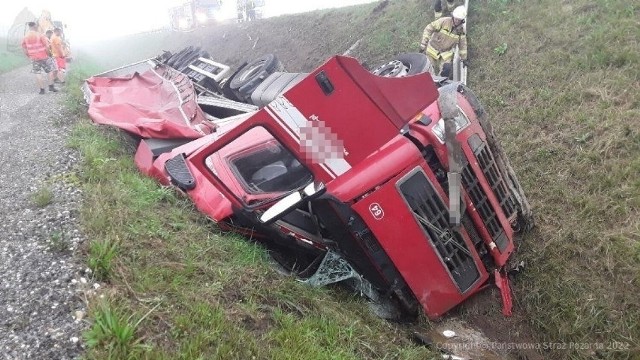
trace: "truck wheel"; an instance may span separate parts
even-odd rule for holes
[[[270,75],[275,72],[283,70],[283,66],[274,54],[268,54],[257,59],[251,62],[240,71],[230,80],[229,87],[235,93],[237,97],[245,101],[249,100],[253,91]]]
[[[484,107],[476,95],[470,88],[463,84],[462,87],[463,91],[463,95],[467,100],[470,104],[477,116],[483,116],[485,115],[485,111]]]
[[[175,53],[171,55],[172,56],[163,63],[168,66],[172,66],[173,62],[179,57],[179,53]]]
[[[373,74],[384,77],[401,77],[414,75],[426,72],[434,73],[431,63],[424,54],[418,53],[407,53],[405,54],[401,54],[397,56],[389,62],[380,66],[372,71]]]
[[[189,46],[179,53],[179,55],[173,62],[172,67],[177,70],[180,71],[180,69],[186,61],[200,51],[199,47],[194,48],[193,46]]]
[[[188,65],[190,65],[199,55],[201,51],[201,50],[200,46],[186,53],[177,61],[176,62],[173,67],[177,70],[181,72],[184,72]]]
[[[193,49],[194,48],[191,46],[184,48],[178,52],[173,55],[172,56],[167,62],[167,65],[173,67],[177,64],[175,63],[180,60],[184,55],[193,50]]]

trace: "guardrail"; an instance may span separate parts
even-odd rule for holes
[[[460,57],[458,48],[456,47],[454,54],[453,67],[453,80],[458,81],[466,85],[467,83],[467,77],[468,71],[467,67],[462,62]],[[469,15],[469,0],[465,0],[464,6],[467,10],[467,18],[463,26],[466,34],[467,31],[467,27]]]

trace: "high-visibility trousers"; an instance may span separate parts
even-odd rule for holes
[[[453,74],[449,74],[449,72],[453,71],[453,51],[440,52],[436,50],[430,46],[428,46],[426,51],[427,57],[433,66],[433,69],[436,75],[449,77]],[[441,72],[446,69],[445,73]]]

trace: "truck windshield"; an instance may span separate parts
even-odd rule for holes
[[[264,128],[259,126],[251,129],[240,136],[209,157],[207,163],[211,169],[241,199],[247,199],[246,195],[259,194],[273,194],[274,198],[278,196],[303,187],[313,180],[313,176],[309,170],[297,160],[295,156]],[[220,166],[226,168],[233,179],[226,179],[237,183],[238,187],[232,186],[222,178]],[[261,195],[258,199],[265,200]]]

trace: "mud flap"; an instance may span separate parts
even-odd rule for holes
[[[504,275],[500,269],[494,270],[495,284],[499,288],[501,295],[503,306],[502,313],[506,316],[512,316],[512,299],[511,292],[508,275],[505,272]]]

